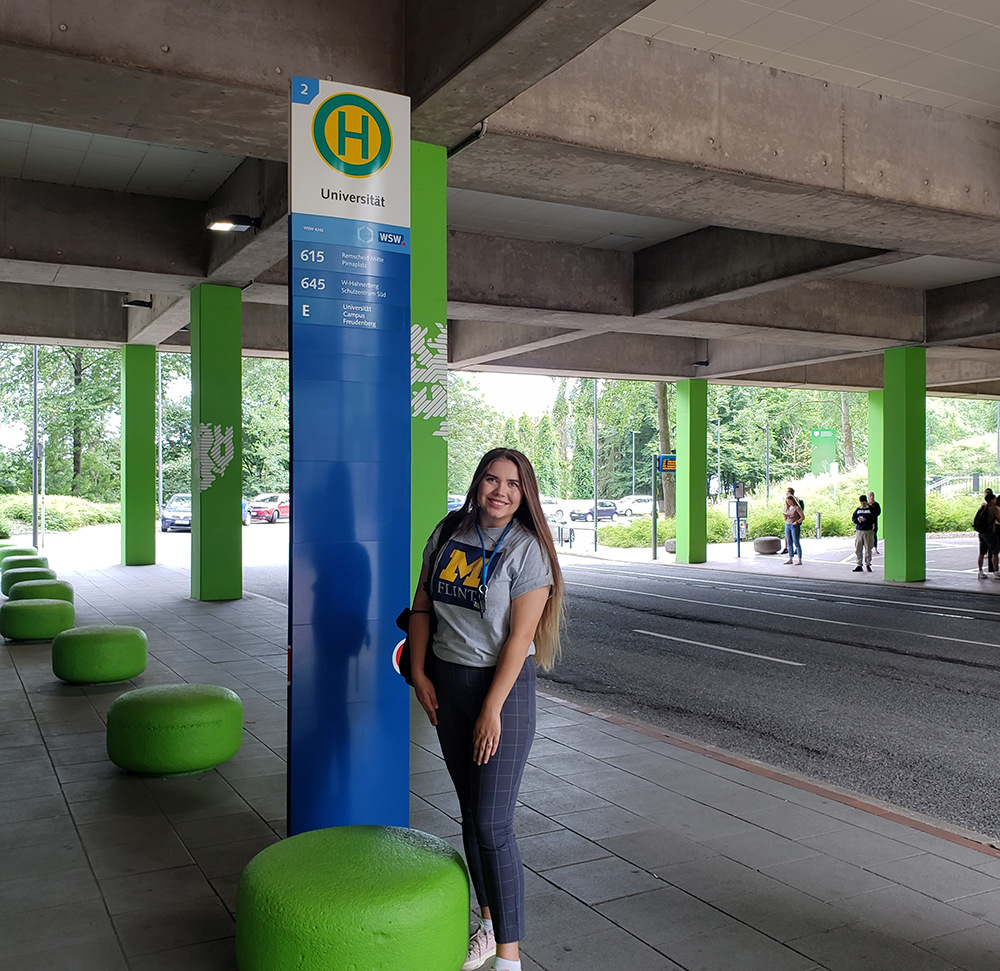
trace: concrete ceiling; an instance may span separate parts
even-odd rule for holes
[[[1000,125],[1000,13],[996,0],[656,0],[508,0],[485,7],[412,0],[347,0],[332,7],[305,0],[252,0],[224,11],[189,0],[140,0],[126,11],[105,1],[49,16],[31,0],[10,0],[0,32],[0,339],[185,345],[188,289],[205,280],[243,288],[247,352],[285,354],[287,82],[291,74],[338,77],[411,95],[413,137],[453,148],[488,118],[487,134],[449,162],[449,354],[452,367],[642,378],[706,377],[714,381],[857,388],[879,387],[883,349],[912,343],[928,347],[928,386],[937,394],[1000,395]],[[225,210],[260,215],[260,230],[225,238],[205,233],[205,214]],[[122,309],[125,295],[152,301],[152,309]]]
[[[1000,120],[1000,5],[992,0],[657,0],[618,29],[888,96],[989,119]]]
[[[140,140],[88,133],[0,119],[0,176],[21,179],[199,201],[207,200],[243,161],[242,157],[175,146],[157,145]]]

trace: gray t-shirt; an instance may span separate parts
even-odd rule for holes
[[[434,654],[443,660],[472,667],[491,667],[497,665],[500,652],[509,634],[511,601],[523,594],[552,583],[552,570],[536,536],[515,520],[504,539],[494,562],[490,555],[504,528],[481,528],[489,562],[489,579],[485,615],[480,615],[478,591],[483,571],[482,544],[475,528],[457,533],[446,543],[430,576],[429,587],[437,620],[433,644]],[[435,530],[424,549],[423,562],[431,572],[430,559],[437,544],[439,530]],[[535,651],[532,643],[529,654]]]

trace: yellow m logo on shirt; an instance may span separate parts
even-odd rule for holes
[[[464,551],[460,549],[453,549],[448,562],[440,573],[440,578],[446,581],[455,583],[460,580],[464,586],[478,589],[481,582],[482,557],[477,557],[470,566]]]

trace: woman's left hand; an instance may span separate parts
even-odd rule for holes
[[[477,765],[485,765],[491,756],[495,755],[498,749],[501,731],[501,721],[499,713],[493,714],[484,709],[480,714],[475,725],[473,735],[473,756]]]

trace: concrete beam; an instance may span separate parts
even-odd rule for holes
[[[519,356],[527,349],[533,350],[558,346],[580,338],[579,332],[559,328],[506,326],[494,322],[448,319],[448,356],[449,364],[459,368],[471,368]]]
[[[207,261],[207,275],[211,283],[244,286],[277,263],[287,259],[288,248],[287,225],[288,202],[287,164],[247,158],[206,203],[207,215],[244,214],[261,219],[261,227],[240,233],[209,233],[209,249]]]
[[[704,358],[709,364],[698,367],[697,376],[715,381],[748,376],[781,367],[794,366],[798,367],[821,363],[854,359],[868,355],[870,351],[846,351],[805,344],[782,345],[748,341],[708,341]]]
[[[625,341],[616,335],[599,334],[581,339],[567,346],[558,347],[537,347],[530,352],[505,358],[502,364],[485,364],[470,369],[525,373],[537,373],[591,378],[595,377],[629,380],[662,380],[671,381],[698,376],[698,370],[693,363],[703,351],[704,342],[692,339],[639,335]],[[451,341],[449,324],[449,349]]]
[[[471,133],[478,123],[648,5],[648,0],[579,0],[573,4],[558,0],[515,0],[486,4],[408,0],[406,7],[407,38],[406,53],[407,92],[413,100],[413,138],[451,147]]]
[[[995,186],[1000,159],[1000,127],[974,118],[615,30],[490,117],[488,134],[449,164],[449,185],[519,196],[903,252],[937,254],[984,260],[1000,260],[1000,193]]]
[[[632,312],[632,254],[556,243],[536,242],[471,233],[450,231],[448,235],[448,300],[464,303],[563,311],[576,313],[631,316]]]
[[[242,310],[242,356],[275,358],[283,359],[288,357],[288,331],[287,308],[279,306],[262,304],[249,304],[244,302]],[[161,350],[180,352],[190,352],[190,334],[186,327],[166,338],[158,345]]]
[[[808,364],[792,367],[760,371],[750,375],[726,379],[720,383],[766,387],[794,387],[833,390],[850,390],[859,391],[881,389],[883,385],[883,354],[873,354],[868,356],[844,360]]]
[[[188,297],[159,294],[146,295],[129,293],[129,298],[150,299],[153,304],[152,308],[129,308],[127,343],[159,345],[176,332],[188,326],[190,322],[190,301]]]
[[[994,335],[1000,335],[1000,276],[987,279],[928,291],[926,295],[927,329],[927,342],[933,344],[962,341]]]
[[[907,343],[921,343],[924,338],[924,299],[921,291],[842,280],[829,280],[776,290],[768,293],[720,303],[708,309],[686,312],[675,319],[695,323],[741,327],[742,331],[722,332],[720,336],[750,336],[755,329],[760,340],[778,343],[803,341],[846,350],[872,350]]]
[[[118,346],[125,341],[127,334],[127,312],[121,305],[124,293],[62,287],[48,287],[6,283],[0,283],[0,341],[95,346]]]
[[[342,0],[335,4],[250,0],[239,4],[207,5],[199,0],[181,0],[168,6],[144,0],[125,9],[111,2],[61,5],[8,0],[0,30],[0,118],[276,160],[287,157],[288,86],[291,75],[326,78],[332,73],[358,84],[399,92],[403,90],[404,52],[404,6],[397,0]]]
[[[711,226],[641,250],[635,254],[635,311],[636,315],[673,316],[705,308],[740,297],[760,295],[798,283],[811,282],[863,268],[904,259],[903,255],[873,248]]]
[[[1,178],[0,183],[0,280],[128,292],[132,290],[181,294],[203,280],[208,242],[202,203],[15,179]]]

